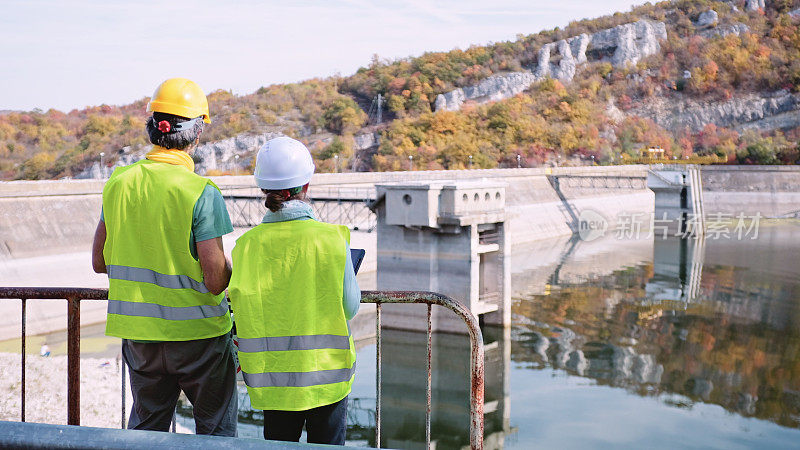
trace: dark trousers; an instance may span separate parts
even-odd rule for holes
[[[133,404],[128,425],[129,429],[168,431],[181,389],[192,404],[197,434],[228,436],[237,436],[238,402],[232,344],[229,333],[218,337],[198,340],[175,342],[141,343],[123,339],[122,356],[129,369]]]
[[[307,434],[307,442],[320,444],[345,445],[347,397],[335,403],[303,411],[286,411],[264,410],[264,436],[266,440],[289,441],[299,442],[303,427],[305,423]]]

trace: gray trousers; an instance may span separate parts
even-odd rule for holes
[[[238,401],[232,345],[230,333],[218,337],[191,341],[146,343],[122,340],[122,356],[129,369],[133,404],[128,425],[129,429],[168,431],[181,389],[192,404],[197,434],[237,436]]]

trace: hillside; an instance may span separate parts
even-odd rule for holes
[[[205,131],[196,159],[202,172],[218,173],[246,171],[260,142],[273,135],[287,134],[310,144],[321,170],[395,170],[453,168],[474,167],[500,167],[586,161],[617,163],[635,159],[644,147],[663,147],[670,158],[714,155],[721,163],[796,164],[800,134],[800,0],[744,0],[730,1],[682,0],[640,6],[626,13],[573,22],[565,28],[518,36],[518,40],[391,61],[375,59],[352,75],[264,87],[249,95],[238,96],[219,90],[209,96],[214,123]],[[148,148],[143,129],[146,98],[125,106],[101,106],[63,113],[56,110],[0,113],[0,179],[100,175],[100,152],[104,153],[103,165],[124,164],[136,159]],[[376,124],[375,99],[379,93],[384,100],[383,123]]]

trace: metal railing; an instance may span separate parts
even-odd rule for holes
[[[376,360],[377,367],[376,374],[376,446],[380,447],[381,401],[381,307],[382,303],[411,304],[423,303],[427,305],[427,372],[426,395],[426,448],[430,448],[431,440],[431,383],[432,335],[432,305],[438,305],[451,310],[464,321],[467,327],[471,345],[470,352],[470,445],[472,449],[483,449],[484,415],[484,351],[482,334],[477,319],[464,305],[446,296],[437,293],[416,291],[363,291],[361,303],[374,303],[376,307],[376,335],[377,339]]]
[[[645,176],[617,175],[553,175],[558,178],[562,187],[573,188],[610,189],[636,189],[643,190],[647,188]]]
[[[382,363],[381,320],[381,305],[386,303],[403,304],[427,304],[427,365],[426,402],[426,445],[429,449],[431,442],[432,312],[434,304],[451,310],[464,321],[471,342],[470,357],[470,443],[471,449],[482,449],[484,424],[484,355],[483,338],[477,319],[464,305],[446,296],[437,293],[416,291],[362,291],[362,303],[376,304],[376,424],[375,437],[376,447],[380,447],[381,437],[381,367]],[[70,288],[6,287],[0,287],[0,299],[17,299],[21,302],[21,421],[25,422],[26,381],[25,377],[26,361],[26,302],[31,299],[54,300],[66,300],[68,304],[67,313],[67,404],[69,425],[80,425],[80,302],[84,300],[107,300],[107,289]],[[126,412],[124,403],[125,383],[123,378],[122,392],[123,400],[121,425],[124,429]]]
[[[26,381],[25,377],[26,361],[26,307],[28,299],[57,300],[67,300],[67,383],[68,425],[80,425],[80,300],[103,300],[107,298],[107,289],[67,288],[0,287],[0,299],[20,299],[21,305],[21,421],[25,423],[25,401]]]
[[[370,231],[374,230],[377,224],[377,218],[374,212],[369,209],[369,203],[375,199],[375,188],[323,186],[312,186],[308,193],[308,200],[317,216],[321,221],[348,226],[350,228]],[[260,224],[263,217],[267,210],[264,204],[264,196],[259,189],[250,186],[229,186],[221,189],[233,226],[249,228]]]

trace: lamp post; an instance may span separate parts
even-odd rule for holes
[[[238,171],[239,167],[238,162],[240,156],[237,153],[234,157],[234,175],[238,175]]]
[[[335,163],[335,170],[337,174],[339,171],[339,155],[337,154],[334,155]]]
[[[471,155],[469,155],[469,169],[472,169],[473,165],[473,156]]]
[[[521,168],[521,156],[522,155],[518,154],[516,155],[517,167],[517,168]]]
[[[413,171],[413,155],[409,155],[409,171]]]
[[[104,152],[100,152],[100,160],[101,178],[104,179],[105,179],[106,172],[104,164],[104,157],[105,153]]]

